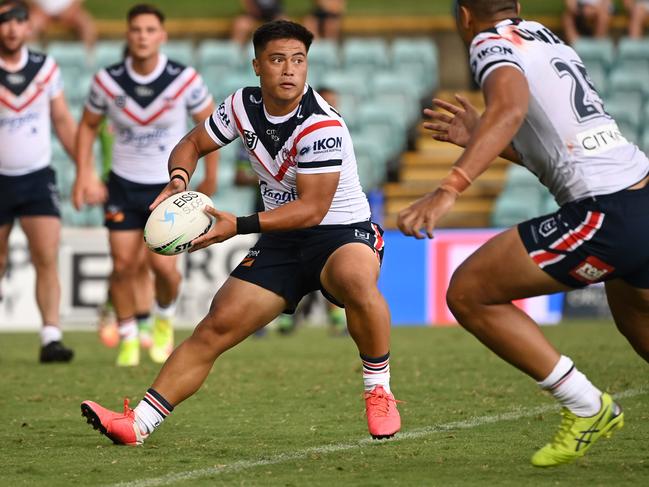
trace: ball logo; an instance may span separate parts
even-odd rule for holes
[[[165,209],[164,218],[165,219],[160,219],[157,221],[165,222],[169,222],[171,223],[170,230],[174,227],[176,213],[170,211]]]

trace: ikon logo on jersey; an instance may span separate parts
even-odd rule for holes
[[[570,275],[576,279],[589,284],[600,281],[608,274],[614,271],[614,267],[602,261],[594,256],[589,256],[581,263],[570,272]]]
[[[514,54],[512,48],[497,45],[493,45],[485,48],[479,51],[477,55],[478,59],[481,60],[492,55],[498,54],[499,55],[506,55],[513,56]]]
[[[225,104],[221,103],[217,109],[217,113],[220,119],[224,124],[225,125],[229,127],[230,125],[230,120],[228,116],[226,111]]]
[[[258,141],[258,137],[254,132],[246,130],[244,130],[244,141],[246,145],[246,146],[250,151],[254,150],[256,146]]]
[[[319,154],[342,149],[342,137],[331,137],[324,139],[316,140],[313,144],[313,148],[314,154]]]

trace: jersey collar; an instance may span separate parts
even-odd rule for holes
[[[161,75],[167,63],[168,59],[166,55],[162,53],[158,53],[158,62],[154,70],[150,73],[146,75],[141,75],[134,71],[132,66],[133,62],[132,58],[128,56],[125,61],[125,65],[127,73],[132,80],[139,84],[144,85],[151,83]]]

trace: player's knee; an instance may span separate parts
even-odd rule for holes
[[[472,280],[462,272],[457,272],[453,275],[446,294],[446,301],[449,309],[460,323],[464,322],[463,318],[471,314],[479,304],[478,294],[473,287]]]
[[[207,345],[209,349],[215,352],[229,348],[228,344],[232,335],[236,325],[231,318],[225,313],[219,310],[211,310],[208,314],[197,327],[194,332],[194,336],[198,338]]]
[[[114,259],[113,262],[112,278],[123,279],[134,278],[137,274],[138,268],[136,264],[126,259]]]
[[[338,280],[338,288],[336,293],[346,306],[358,307],[369,306],[379,295],[378,289],[374,280],[359,273],[349,273]]]

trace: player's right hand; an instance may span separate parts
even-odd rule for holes
[[[425,109],[423,113],[433,121],[425,122],[423,127],[432,132],[432,138],[436,140],[452,143],[461,147],[466,147],[480,119],[480,115],[476,108],[465,97],[456,94],[455,97],[459,104],[459,106],[440,99],[433,99],[433,105],[447,111],[445,112],[429,109]]]
[[[172,195],[180,193],[187,190],[187,188],[182,179],[174,178],[167,184],[149,207],[151,211],[157,207],[160,203]]]
[[[94,175],[78,176],[76,177],[72,190],[72,201],[73,205],[77,211],[81,210],[84,204],[93,205],[101,205],[107,200],[107,190],[105,185],[99,180],[97,176],[93,174]]]

